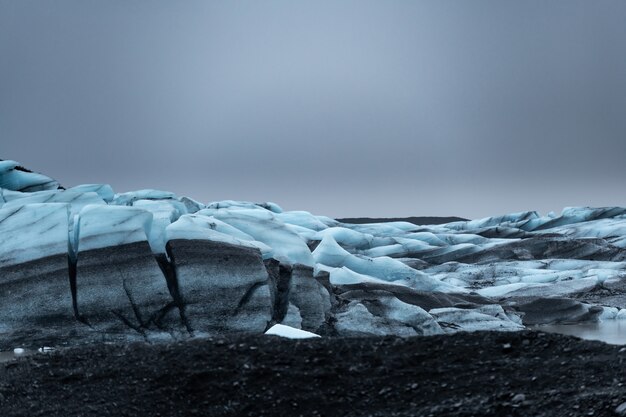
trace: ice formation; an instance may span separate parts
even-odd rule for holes
[[[276,324],[269,329],[264,333],[267,335],[273,335],[291,339],[298,339],[319,338],[320,336],[314,333],[295,328],[280,324]]]
[[[275,204],[227,200],[205,203],[167,191],[149,189],[116,194],[108,184],[83,184],[64,190],[55,180],[21,167],[17,162],[0,160],[0,340],[4,347],[25,341],[25,334],[50,345],[59,334],[73,334],[79,341],[134,337],[142,339],[235,332],[293,335],[293,331],[280,324],[323,335],[386,335],[411,336],[460,331],[493,330],[519,330],[528,325],[626,319],[626,209],[618,207],[599,208],[572,207],[543,216],[532,211],[423,227],[407,222],[351,224],[303,211],[287,211]]]

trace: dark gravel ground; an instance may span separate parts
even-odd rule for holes
[[[169,344],[146,344],[85,346],[47,355],[38,355],[0,364],[0,416],[182,416],[193,415],[216,416],[594,416],[620,415],[615,411],[626,399],[626,348],[559,335],[534,332],[481,333],[412,338],[329,338],[295,341],[266,336],[217,338]]]

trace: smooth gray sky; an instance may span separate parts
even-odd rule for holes
[[[626,205],[626,2],[620,0],[494,1],[278,1],[0,0],[0,158],[13,159],[55,178],[67,186],[90,182],[109,183],[119,192],[142,188],[166,189],[204,201],[235,199],[276,202],[287,209],[301,209],[332,216],[454,215],[476,217],[533,209],[544,212],[570,205]]]

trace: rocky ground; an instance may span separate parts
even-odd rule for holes
[[[195,415],[218,416],[575,416],[619,416],[620,405],[626,401],[626,348],[559,335],[534,332],[497,333],[477,332],[452,335],[408,338],[326,338],[295,341],[266,336],[202,339],[174,344],[91,345],[69,349],[58,353],[34,356],[0,364],[0,416],[172,416]]]

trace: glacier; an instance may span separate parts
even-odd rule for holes
[[[60,343],[74,344],[97,341],[180,339],[206,335],[241,332],[298,336],[291,328],[326,337],[376,335],[413,336],[483,330],[514,331],[537,325],[626,319],[626,207],[566,207],[560,214],[529,211],[437,225],[418,225],[400,220],[386,223],[351,224],[301,210],[289,211],[272,202],[222,201],[203,202],[168,191],[149,189],[118,193],[108,184],[84,184],[65,189],[54,179],[29,170],[12,160],[0,160],[0,349],[36,342],[48,346]]]

